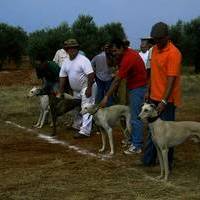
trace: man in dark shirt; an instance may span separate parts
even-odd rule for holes
[[[41,59],[41,62],[39,66],[37,67],[36,68],[36,73],[38,78],[42,80],[43,84],[43,87],[41,91],[40,90],[40,95],[44,94],[48,94],[51,93],[56,94],[59,90],[59,76],[60,68],[58,64],[57,64],[53,61],[48,61]]]

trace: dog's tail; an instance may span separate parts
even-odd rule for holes
[[[126,118],[126,126],[129,133],[130,135],[131,131],[131,114],[129,113]]]

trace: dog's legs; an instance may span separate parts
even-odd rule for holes
[[[46,118],[48,114],[48,111],[46,109],[44,112],[43,110],[43,114],[39,127],[37,128],[42,128],[44,124]]]
[[[168,157],[168,149],[166,146],[163,150],[162,148],[162,153],[164,165],[165,173],[164,180],[167,181],[168,179],[169,172]]]
[[[129,143],[130,135],[129,128],[130,124],[129,126],[130,121],[129,120],[129,116],[125,116],[125,121],[124,118],[120,119],[120,129],[123,134],[124,137],[121,142],[122,143],[122,147],[127,147]]]
[[[122,127],[120,127],[122,134],[123,132],[124,139],[120,142],[122,143],[122,147],[127,147],[129,143],[129,139],[130,139],[128,130],[126,127],[125,129]]]
[[[110,148],[111,150],[109,154],[112,155],[114,154],[114,148],[113,139],[112,128],[108,128],[107,131],[108,136],[109,140]]]
[[[105,151],[106,143],[106,135],[103,129],[101,127],[100,130],[102,138],[102,148],[98,150],[100,151],[98,152],[104,152]]]
[[[156,144],[154,144],[156,148],[158,156],[160,167],[160,176],[157,177],[157,179],[162,179],[164,175],[164,163],[162,153],[158,145]]]
[[[54,97],[50,95],[49,96],[49,102],[51,115],[52,119],[53,127],[53,134],[52,132],[51,136],[55,136],[56,134],[56,122],[57,118],[56,105],[57,102],[55,101],[58,100]]]
[[[129,145],[130,136],[131,132],[131,124],[130,126],[131,122],[130,123],[131,118],[129,114],[126,116],[126,119],[125,124],[126,122],[125,127],[124,129],[121,123],[121,131],[123,132],[124,136],[125,139],[122,141],[125,141],[124,145],[122,146],[125,147]]]
[[[49,113],[50,113],[50,127],[53,127],[53,121],[51,111],[51,109]]]
[[[36,128],[40,126],[43,114],[43,110],[41,108],[40,113],[37,123],[34,125],[33,126],[33,127],[37,127]]]
[[[51,112],[52,114],[53,130],[53,134],[52,132],[51,136],[55,136],[56,134],[56,125],[57,117],[55,112]]]

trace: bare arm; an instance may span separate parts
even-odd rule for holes
[[[67,80],[67,77],[60,77],[59,81],[60,87],[60,93],[63,94],[64,93]]]
[[[148,81],[146,93],[144,97],[144,100],[147,101],[150,99],[150,92],[151,84],[151,80],[149,77]]]
[[[167,101],[172,92],[172,91],[174,87],[174,85],[176,78],[175,76],[169,76],[167,79],[167,86],[164,94],[163,99]]]
[[[160,113],[164,110],[167,103],[167,101],[171,94],[173,90],[174,86],[174,85],[176,78],[175,76],[168,76],[167,81],[167,86],[164,93],[162,101],[159,103],[157,108],[159,113]]]
[[[109,90],[108,91],[105,96],[109,97],[108,98],[113,95],[113,94],[118,88],[121,81],[121,79],[117,76],[116,76],[113,81],[111,85]]]
[[[113,81],[110,87],[110,88],[106,94],[104,98],[100,103],[100,107],[105,107],[107,103],[109,98],[117,89],[118,88],[121,81],[121,79],[117,76],[116,76]]]
[[[92,73],[91,73],[87,75],[88,81],[87,89],[86,90],[85,94],[87,98],[91,96],[92,94],[92,86],[94,82],[95,75],[93,71]]]

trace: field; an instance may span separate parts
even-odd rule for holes
[[[48,136],[51,132],[51,128],[47,125],[41,129],[35,129],[31,126],[37,121],[38,113],[38,97],[30,99],[26,98],[26,94],[32,86],[38,84],[38,82],[32,70],[12,70],[10,71],[0,71],[0,162],[0,200],[109,200],[117,200],[170,199],[183,200],[200,199],[200,144],[194,142],[190,139],[176,148],[174,169],[167,184],[154,178],[159,175],[159,166],[149,168],[135,165],[134,161],[142,155],[132,156],[124,155],[121,145],[122,136],[117,128],[114,132],[114,137],[116,149],[116,154],[112,157],[105,156],[104,154],[98,154],[98,150],[101,145],[101,136],[94,133],[90,138],[77,140],[73,139],[74,130],[65,126],[65,116],[59,119],[58,135],[56,139],[52,140]],[[200,86],[199,88],[200,77],[193,75],[183,76],[183,103],[181,108],[177,112],[177,120],[193,120],[200,121]]]

